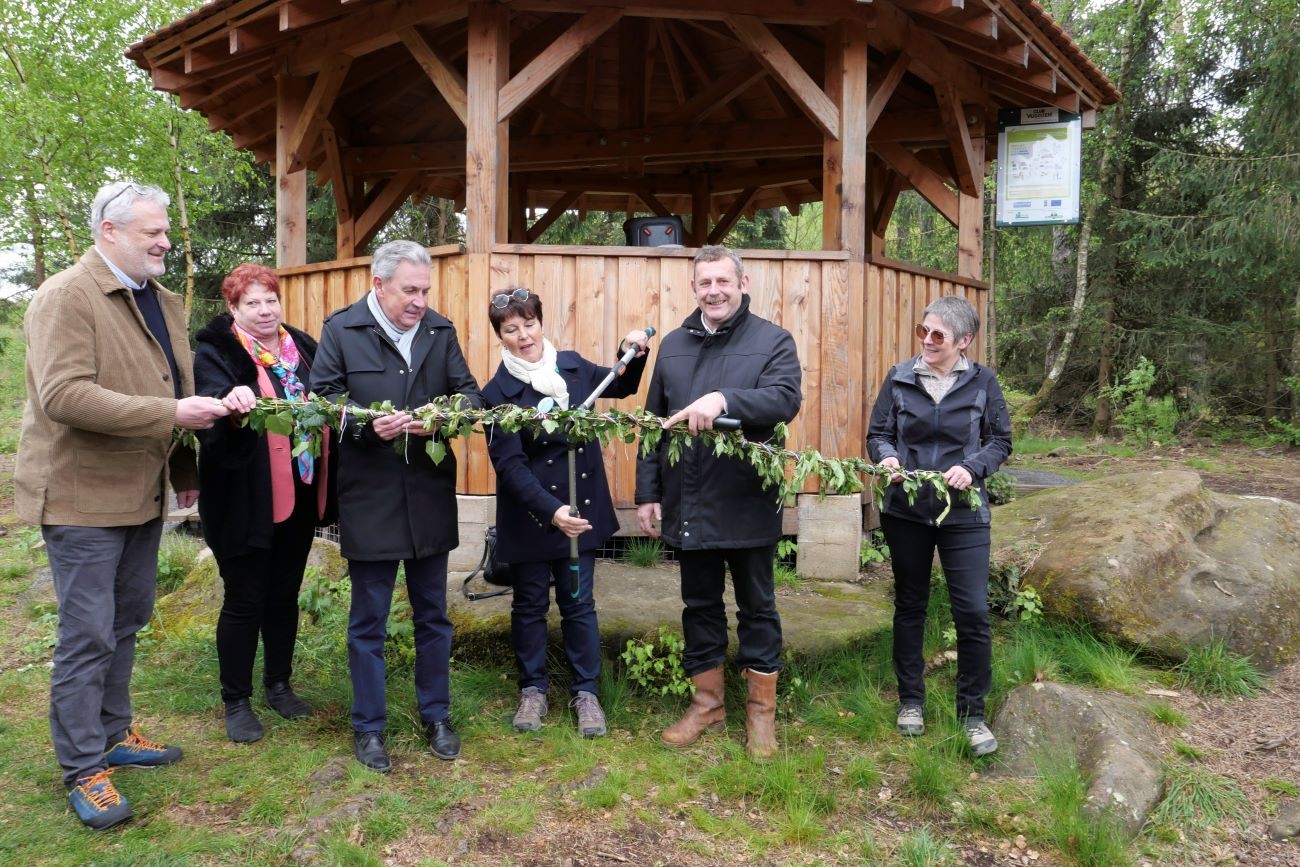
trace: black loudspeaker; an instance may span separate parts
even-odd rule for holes
[[[623,224],[627,245],[647,247],[651,246],[680,245],[684,244],[684,232],[682,219],[676,215],[663,217],[655,216],[653,217],[639,217],[626,220]]]

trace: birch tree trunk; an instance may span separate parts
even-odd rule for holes
[[[1068,363],[1072,348],[1077,338],[1088,294],[1088,249],[1091,236],[1091,223],[1085,220],[1081,224],[1076,256],[1075,288],[1069,321],[1054,361],[1038,391],[1022,408],[1020,414],[1024,419],[1032,419],[1047,403]]]
[[[179,134],[174,116],[168,120],[167,136],[172,155],[172,164],[178,214],[185,260],[185,286],[183,294],[184,308],[187,324],[190,320],[194,298],[195,274],[192,240],[184,189],[179,147]]]

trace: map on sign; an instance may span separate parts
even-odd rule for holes
[[[1079,194],[1081,127],[1080,118],[1052,109],[1030,109],[1007,112],[1000,120],[998,156],[998,185],[997,224],[1005,226],[1077,223],[1079,218]]]

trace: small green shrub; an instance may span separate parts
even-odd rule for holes
[[[163,535],[159,548],[157,572],[157,592],[160,596],[169,594],[181,586],[190,573],[203,546],[199,539],[185,534],[169,532]]]
[[[1006,617],[1027,624],[1036,624],[1042,620],[1044,609],[1043,599],[1034,587],[1022,584],[1022,576],[1036,558],[1041,546],[1032,550],[1016,551],[1006,556],[1000,556],[991,560],[988,592],[990,609]]]
[[[897,850],[895,863],[909,867],[943,867],[953,863],[953,852],[948,849],[946,842],[933,836],[928,828],[922,828],[909,833],[901,839]]]
[[[890,549],[884,538],[883,532],[879,529],[875,529],[864,535],[860,550],[860,565],[864,567],[876,563],[882,563],[890,560]]]
[[[661,560],[663,549],[660,540],[647,537],[635,537],[628,540],[625,550],[625,559],[634,566],[641,568],[647,568],[655,566]]]
[[[796,570],[788,566],[779,563],[774,566],[774,581],[775,587],[796,590],[801,589],[803,585],[803,580]]]
[[[1244,825],[1249,809],[1248,801],[1244,793],[1231,779],[1214,773],[1201,766],[1178,763],[1166,768],[1166,795],[1151,815],[1150,821],[1155,825],[1181,830],[1191,836],[1199,836],[1226,822],[1230,822],[1240,827]]]
[[[298,603],[300,610],[307,614],[312,624],[316,624],[339,605],[339,601],[350,588],[350,581],[346,578],[335,581],[327,580],[320,568],[308,566],[304,572],[304,577],[298,597]]]
[[[1010,502],[1016,497],[1015,480],[1010,474],[1004,471],[999,471],[994,473],[985,480],[984,487],[990,503],[994,505],[1002,505]]]
[[[1193,648],[1179,666],[1180,684],[1185,687],[1189,686],[1199,693],[1228,697],[1240,696],[1251,697],[1267,684],[1266,678],[1253,664],[1249,658],[1229,650],[1224,641],[1216,639],[1208,644]]]
[[[1179,413],[1173,397],[1169,395],[1156,399],[1149,394],[1156,381],[1155,364],[1145,357],[1140,357],[1137,364],[1124,378],[1122,382],[1106,389],[1106,396],[1117,407],[1116,426],[1123,430],[1131,441],[1143,445],[1152,443],[1167,442],[1173,438],[1179,419]]]
[[[620,657],[627,669],[628,678],[650,693],[660,695],[689,695],[693,689],[692,683],[685,673],[681,662],[685,647],[683,638],[661,626],[654,638],[639,640],[629,639]]]
[[[1277,432],[1276,435],[1278,439],[1292,446],[1300,446],[1300,424],[1288,423],[1277,417],[1272,417],[1269,422]],[[1293,401],[1300,401],[1300,376],[1289,376],[1284,379],[1284,384],[1293,394]]]

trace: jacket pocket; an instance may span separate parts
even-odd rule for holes
[[[86,514],[133,512],[145,507],[150,486],[159,484],[159,475],[148,471],[148,454],[145,450],[122,451],[102,451],[85,449],[78,451],[76,458],[74,507],[78,511]]]

